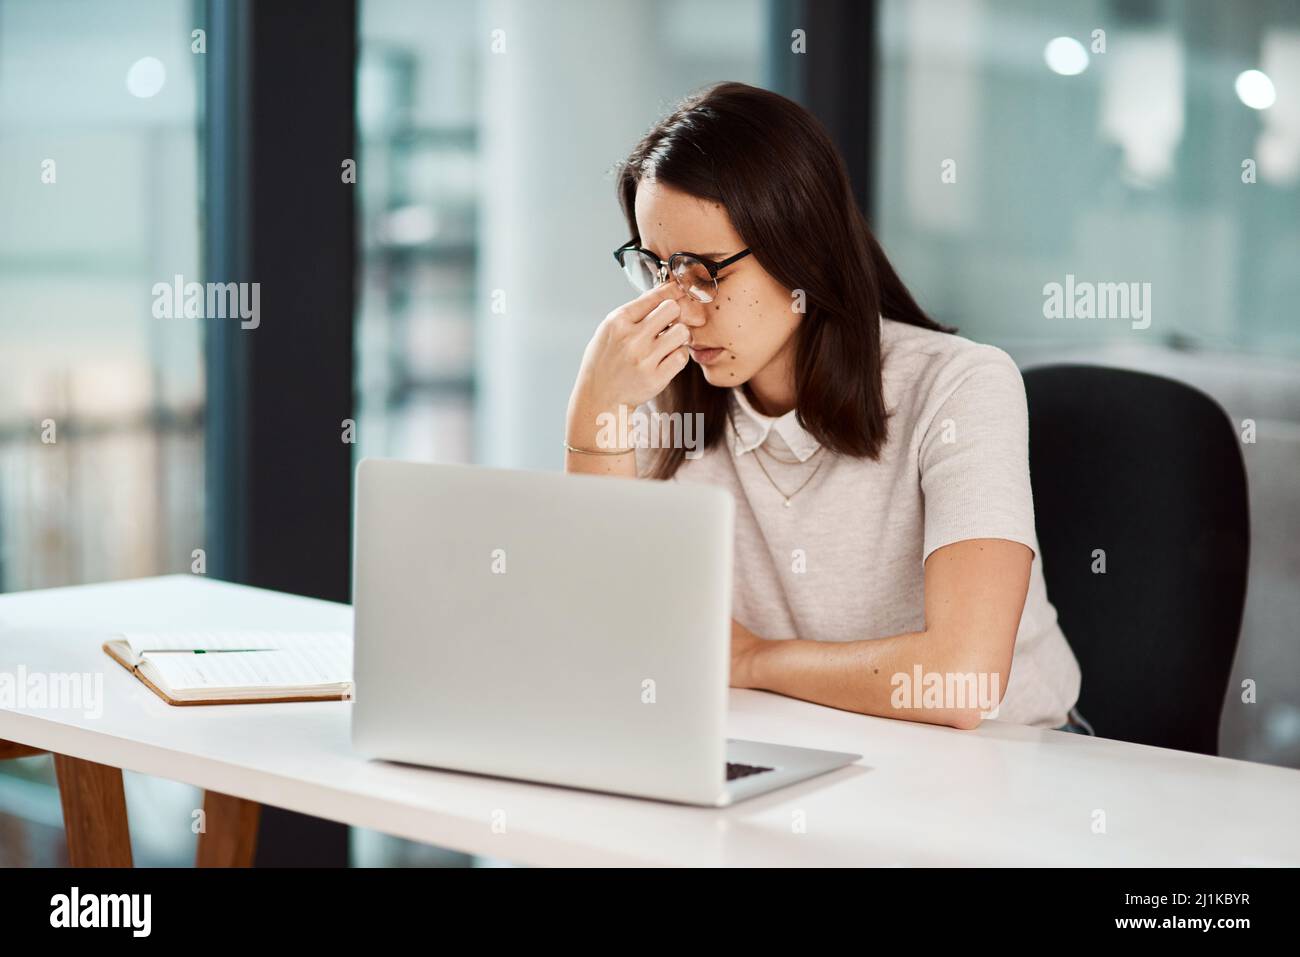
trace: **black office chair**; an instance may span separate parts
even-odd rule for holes
[[[1135,371],[1078,365],[1058,365],[1026,370],[1031,475],[1037,527],[1048,594],[1082,670],[1082,689],[1078,708],[1099,736],[1216,755],[1219,723],[1241,625],[1246,588],[1249,542],[1247,485],[1237,429],[1214,399],[1183,383]],[[1104,550],[1105,574],[1094,573],[1094,550]]]

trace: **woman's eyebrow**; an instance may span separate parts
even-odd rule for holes
[[[679,251],[685,252],[689,252],[693,255],[716,261],[720,261],[729,257],[730,254],[722,252],[696,252],[684,249]],[[649,252],[657,258],[660,258],[658,252],[647,245],[642,245],[642,248]]]

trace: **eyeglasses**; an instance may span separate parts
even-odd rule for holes
[[[633,287],[643,293],[666,281],[670,275],[685,293],[700,302],[712,302],[717,294],[717,275],[719,271],[750,254],[748,248],[722,261],[715,261],[694,253],[678,252],[671,255],[668,260],[661,260],[647,250],[638,246],[635,240],[615,250],[614,256]]]

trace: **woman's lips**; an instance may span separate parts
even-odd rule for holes
[[[724,351],[722,348],[701,348],[691,347],[691,354],[695,361],[702,365],[709,365],[721,358]]]

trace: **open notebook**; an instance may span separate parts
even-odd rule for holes
[[[288,701],[346,700],[352,697],[352,638],[344,632],[221,631],[213,632],[121,633],[104,644],[103,649],[167,702],[174,705],[222,704]]]

